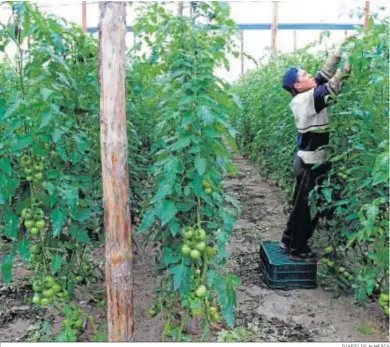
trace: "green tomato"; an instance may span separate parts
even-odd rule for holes
[[[338,273],[344,273],[345,272],[345,268],[343,267],[339,267],[338,271],[340,272]]]
[[[185,255],[189,255],[191,252],[191,248],[187,245],[184,244],[181,248],[182,253]]]
[[[83,277],[81,276],[76,276],[75,279],[77,283],[79,283],[83,281]]]
[[[389,300],[389,295],[384,293],[381,293],[379,297],[379,300],[386,302],[390,301]]]
[[[210,195],[212,192],[212,188],[206,188],[205,191],[206,194]]]
[[[28,229],[31,229],[34,225],[34,221],[29,219],[30,220],[25,220],[24,222],[24,226]]]
[[[55,281],[54,277],[50,276],[51,275],[46,275],[48,276],[45,276],[43,280],[45,284],[46,287],[48,288],[52,288],[55,283]]]
[[[210,181],[209,181],[205,179],[202,183],[204,188],[207,189],[212,187]]]
[[[157,314],[157,310],[153,309],[155,308],[150,308],[149,310],[149,314],[151,317],[155,317]]]
[[[333,268],[335,265],[334,261],[329,260],[328,263],[329,268]]]
[[[195,274],[199,276],[201,274],[201,270],[200,269],[196,269],[195,272]]]
[[[86,264],[85,263],[82,267],[82,270],[85,272],[89,272],[90,270],[90,266]]]
[[[216,255],[216,249],[213,247],[208,246],[206,249],[206,254],[211,257],[215,255]]]
[[[71,327],[72,325],[72,321],[71,320],[66,318],[63,322],[66,327]]]
[[[32,254],[40,254],[41,250],[41,247],[38,245],[33,245],[30,250]]]
[[[203,252],[206,248],[206,243],[203,241],[200,242],[195,245],[195,249],[196,249],[201,252]]]
[[[332,246],[329,246],[325,248],[324,251],[326,254],[329,254],[333,252],[334,250]]]
[[[43,298],[40,300],[40,304],[43,306],[45,306],[51,303],[51,300],[48,298]]]
[[[35,227],[34,227],[30,229],[30,233],[32,236],[36,236],[39,235],[39,229]]]
[[[44,211],[42,209],[38,208],[36,210],[35,208],[33,212],[34,218],[35,220],[39,220],[44,218]]]
[[[27,166],[32,164],[32,160],[31,157],[27,156],[28,155],[23,155],[21,158],[21,163],[23,166]]]
[[[201,255],[201,254],[198,250],[194,249],[195,250],[192,250],[190,254],[191,256],[191,258],[195,259],[199,259]]]
[[[42,162],[38,163],[34,165],[34,170],[37,171],[42,171],[44,170],[44,166]]]
[[[35,294],[32,299],[32,303],[37,304],[39,305],[41,301],[41,299],[39,295],[37,294]]]
[[[191,239],[193,235],[193,231],[191,230],[187,230],[184,234],[184,238],[187,239]]]
[[[25,219],[31,219],[32,211],[30,208],[24,208],[21,213],[21,216]]]
[[[200,298],[205,296],[207,291],[206,287],[203,285],[202,285],[198,287],[195,293],[197,297],[201,297]]]
[[[51,290],[52,288],[52,290],[55,294],[61,292],[62,288],[59,284],[55,283],[52,287]]]
[[[210,315],[213,315],[217,313],[217,309],[214,307],[210,307],[209,311]]]
[[[220,321],[220,317],[218,313],[213,314],[215,315],[211,315],[211,319],[214,321],[219,322]]]
[[[33,181],[33,177],[31,176],[26,176],[26,180],[30,182],[31,181]]]
[[[348,279],[350,276],[350,275],[346,270],[343,274],[344,277]]]
[[[40,282],[34,282],[32,286],[32,287],[35,293],[36,292],[41,292],[43,288],[42,287],[42,283]]]
[[[204,241],[206,238],[206,232],[205,230],[201,228],[202,229],[197,230],[197,232],[196,236],[197,240]]]
[[[26,175],[30,175],[33,171],[34,170],[30,167],[26,167],[24,168],[24,172]]]
[[[77,329],[81,329],[83,325],[83,323],[82,319],[79,319],[75,321],[74,324],[75,328]]]
[[[41,230],[45,228],[45,220],[43,219],[39,219],[41,220],[37,220],[35,223],[35,227],[36,227],[40,230]]]
[[[34,177],[36,180],[42,180],[43,178],[44,177],[42,172],[39,172],[35,174]]]
[[[54,293],[52,289],[47,289],[43,291],[42,294],[45,298],[49,298],[53,297]]]

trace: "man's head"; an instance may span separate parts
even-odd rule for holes
[[[293,67],[291,67],[285,74],[283,77],[283,88],[290,92],[293,95],[309,90],[315,87],[316,85],[315,79],[309,74],[304,71],[304,70]]]

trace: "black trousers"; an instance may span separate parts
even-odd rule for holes
[[[323,183],[331,167],[330,163],[324,163],[314,169],[313,166],[315,165],[305,164],[300,157],[295,156],[293,166],[296,183],[293,198],[293,208],[290,214],[285,231],[283,232],[282,241],[284,243],[292,249],[305,249],[311,236],[312,236],[320,216],[318,213],[312,220],[310,213],[309,202],[309,193],[315,186]]]

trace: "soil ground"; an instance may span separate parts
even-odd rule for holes
[[[221,333],[218,339],[233,341],[314,341],[331,342],[374,341],[389,342],[388,329],[388,320],[375,302],[369,303],[362,307],[355,304],[352,297],[338,294],[320,287],[315,289],[271,290],[265,285],[259,270],[259,245],[262,240],[279,240],[287,218],[283,210],[283,199],[279,188],[259,175],[258,169],[237,154],[233,159],[241,174],[227,178],[224,183],[225,188],[230,195],[240,202],[242,213],[236,224],[230,247],[231,257],[228,265],[231,271],[240,276],[241,284],[238,289],[238,303],[236,313],[236,327],[232,333]],[[28,284],[29,271],[23,264],[17,264],[14,273],[14,280],[8,288],[3,287],[0,279],[0,341],[34,341],[45,340],[45,330],[42,322],[49,321],[54,328],[54,332],[58,332],[63,319],[52,309],[37,309],[28,304],[26,299],[32,296],[31,288]],[[157,316],[152,318],[147,314],[154,297],[152,250],[147,252],[139,251],[134,256],[135,277],[134,290],[135,320],[135,333],[136,341],[159,341],[163,325],[161,318]],[[96,303],[104,299],[104,282],[102,280],[87,289],[76,293],[76,300],[98,325],[99,332],[105,332],[106,315],[104,305],[100,306]],[[91,339],[91,331],[87,330],[80,336],[80,341],[87,341]],[[98,250],[94,255],[94,259],[104,259],[104,250]]]

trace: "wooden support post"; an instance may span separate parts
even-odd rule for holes
[[[367,30],[368,30],[369,25],[370,13],[370,1],[365,1],[365,6],[364,13],[365,11],[364,25],[364,29]]]
[[[241,30],[240,35],[240,51],[241,69],[241,77],[244,73],[244,58],[245,60],[244,53],[244,32],[245,31]]]
[[[293,47],[294,53],[297,49],[297,32],[298,31],[294,30],[293,35]]]
[[[125,62],[126,8],[126,2],[100,2],[99,47],[99,63],[101,147],[104,209],[104,217],[106,248],[106,277],[108,328],[108,342],[124,342],[133,341],[134,330],[133,313],[133,277],[131,227],[129,193],[128,150],[125,87]]]
[[[86,16],[87,10],[86,1],[83,1],[82,4],[82,28],[83,32],[87,32],[87,14]]]
[[[178,1],[177,16],[183,16],[183,8],[184,6],[183,1]]]
[[[273,13],[271,31],[271,52],[275,52],[276,50],[276,41],[278,22],[278,3],[277,1],[273,1],[272,3],[273,7]]]

